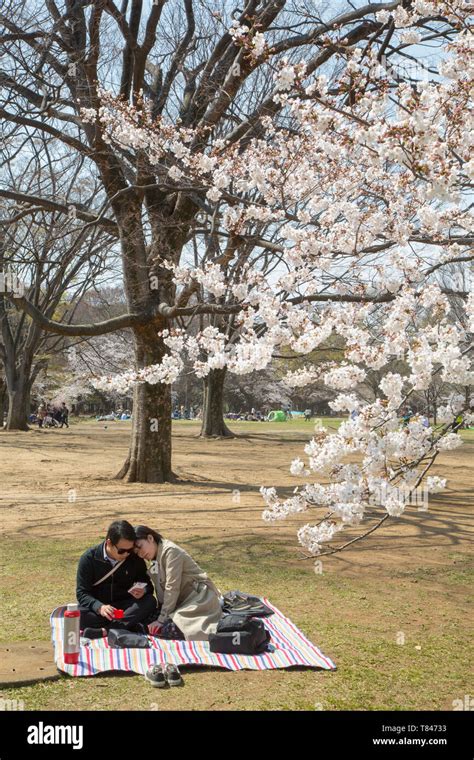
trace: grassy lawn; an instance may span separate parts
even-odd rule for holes
[[[176,464],[183,481],[172,486],[123,485],[108,478],[126,449],[127,431],[122,422],[105,431],[100,423],[79,423],[69,431],[47,431],[45,435],[27,433],[1,437],[0,453],[10,464],[0,502],[2,512],[1,641],[50,640],[49,615],[55,606],[74,600],[76,564],[82,551],[102,539],[104,527],[117,515],[132,520],[147,520],[189,551],[223,590],[238,589],[267,596],[338,666],[335,672],[298,669],[237,673],[207,668],[183,668],[185,689],[155,691],[138,675],[70,679],[2,690],[2,698],[24,700],[25,709],[212,710],[428,710],[452,709],[452,701],[473,693],[469,663],[472,656],[472,609],[468,603],[473,581],[472,542],[472,473],[468,469],[474,442],[474,431],[462,432],[467,446],[447,454],[435,472],[450,477],[448,493],[437,494],[427,514],[408,513],[349,552],[324,559],[323,573],[315,573],[311,562],[300,559],[295,531],[309,516],[266,527],[260,518],[263,504],[257,488],[263,482],[291,492],[296,480],[288,474],[289,461],[302,453],[302,443],[310,437],[314,423],[230,423],[243,438],[229,441],[196,440],[197,422],[174,422]],[[69,504],[63,494],[73,486],[80,494],[76,504]],[[48,461],[47,471],[38,486],[36,474],[41,461]],[[231,502],[232,489],[241,489],[241,503]]]

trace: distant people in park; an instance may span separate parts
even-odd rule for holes
[[[151,634],[171,638],[179,638],[189,640],[208,640],[210,634],[215,632],[222,614],[221,593],[209,577],[186,551],[154,530],[144,525],[135,528],[136,539],[135,543],[138,556],[149,563],[148,573],[153,583],[159,606],[159,612],[154,621],[148,624],[148,629]]]
[[[55,425],[59,427],[61,424],[62,418],[62,414],[61,407],[57,407],[59,408],[55,408],[52,416],[54,421]]]
[[[305,421],[307,421],[311,420],[312,414],[312,410],[308,408],[304,410],[304,417]]]
[[[46,403],[46,414],[44,418],[43,425],[45,427],[57,427],[58,425],[54,417],[55,412],[55,408],[50,403]]]
[[[38,408],[33,418],[40,428],[61,428],[65,425],[69,428],[68,420],[69,416],[69,410],[64,401],[60,406],[58,407],[51,403],[41,403]]]
[[[135,552],[135,532],[132,525],[124,520],[117,520],[110,524],[104,541],[86,550],[80,558],[77,573],[76,594],[80,611],[80,626],[86,638],[98,638],[106,635],[109,628],[119,628],[131,631],[145,633],[144,623],[154,619],[156,611],[156,601],[153,595],[153,586],[148,575],[145,563]],[[117,610],[123,610],[123,618],[115,617]],[[134,588],[135,583],[143,584],[143,586]]]
[[[224,414],[225,419],[243,421],[253,421],[266,422],[266,413],[259,409],[254,409],[250,411],[242,411],[237,412],[229,411]]]
[[[193,407],[189,407],[182,405],[179,407],[175,406],[172,412],[172,419],[184,419],[188,420],[196,418],[196,414]]]
[[[263,416],[261,410],[256,410],[253,406],[251,410],[251,411],[245,415],[245,419],[249,421],[263,421]]]
[[[47,415],[47,410],[45,405],[44,404],[40,404],[37,410],[36,415],[38,423],[39,428],[43,428],[44,421]]]
[[[60,412],[60,425],[61,429],[65,424],[68,429],[69,427],[68,420],[69,414],[69,410],[65,403],[66,402],[62,402],[59,412]]]
[[[402,416],[401,421],[402,419],[402,425],[404,426],[408,425],[409,421],[413,417],[414,413],[412,409],[407,407],[403,410],[402,411]]]
[[[225,414],[225,418],[232,420],[247,421],[265,421],[265,416],[262,411],[254,408],[249,412],[245,412],[241,411],[237,412],[232,412],[230,411]]]

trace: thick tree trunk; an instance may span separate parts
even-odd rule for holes
[[[20,375],[15,381],[12,387],[8,388],[9,409],[8,410],[6,425],[6,430],[10,431],[17,430],[24,431],[29,430],[27,422],[27,417],[29,412],[30,398],[30,385],[28,381],[25,377]]]
[[[162,304],[174,304],[177,286],[173,283],[171,271],[160,263],[162,259],[177,262],[187,235],[187,224],[195,212],[194,203],[186,198],[181,204],[175,196],[166,201],[162,193],[145,195],[152,230],[153,242],[152,250],[146,246],[142,218],[142,199],[138,196],[122,196],[112,204],[120,227],[125,289],[128,307],[132,314]],[[176,476],[172,469],[171,385],[162,383],[153,384],[141,383],[135,387],[132,421],[132,431],[129,455],[117,477],[130,482],[159,483],[176,481]],[[171,327],[166,317],[158,316],[153,321],[133,329],[136,363],[138,369],[161,363],[169,351],[161,335],[162,331]],[[109,183],[109,195],[115,196],[120,188]],[[141,175],[141,182],[147,185],[147,178]],[[111,167],[104,166],[106,175]],[[149,182],[155,181],[150,175]],[[119,178],[118,186],[123,181]]]
[[[177,480],[172,470],[171,406],[171,385],[160,383],[154,384],[142,383],[135,386],[133,406],[132,430],[129,454],[124,465],[116,477],[129,482],[162,483]],[[151,327],[136,330],[137,354],[137,363],[139,367],[160,363],[166,351],[166,347],[161,339]]]
[[[3,429],[4,421],[5,408],[6,394],[6,384],[4,380],[0,378],[0,430]]]
[[[204,379],[202,414],[202,424],[200,434],[201,437],[235,437],[235,435],[227,426],[224,420],[223,412],[224,392],[224,385],[227,369],[225,366],[223,369],[212,369]]]

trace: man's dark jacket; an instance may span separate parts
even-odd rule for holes
[[[145,562],[135,554],[131,554],[115,572],[104,581],[96,586],[92,585],[113,568],[112,563],[104,559],[104,542],[98,545],[88,549],[80,558],[77,573],[76,594],[80,607],[98,613],[102,605],[107,604],[120,608],[118,602],[125,600],[133,600],[133,596],[127,592],[135,582],[146,582],[145,595],[153,592],[153,586],[148,575]]]

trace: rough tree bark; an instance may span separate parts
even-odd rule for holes
[[[7,382],[7,388],[9,405],[5,429],[8,431],[18,430],[19,431],[26,431],[30,429],[27,422],[30,406],[30,395],[31,391],[30,372],[28,368],[22,368],[14,372]]]
[[[183,244],[181,225],[169,223],[176,205],[149,194],[146,200],[152,224],[153,244],[147,251],[142,224],[140,198],[131,193],[128,198],[123,198],[113,205],[121,234],[121,241],[125,290],[129,311],[135,313],[144,308],[150,311],[160,302],[174,303],[175,287],[169,270],[162,266],[155,251],[159,251],[169,260],[177,260]],[[161,483],[176,481],[176,476],[172,469],[171,385],[163,383],[138,383],[134,390],[132,429],[129,452],[126,461],[116,477],[131,482]],[[169,327],[169,320],[162,316],[156,316],[153,320],[133,327],[136,366],[138,370],[151,365],[160,364],[169,350],[160,333]],[[188,214],[192,207],[189,203]]]
[[[152,384],[143,383],[135,386],[133,405],[132,430],[128,457],[116,477],[129,482],[173,482],[177,478],[172,469],[171,404],[171,386],[163,383]],[[159,363],[166,352],[166,346],[151,327],[135,331],[137,363],[139,367]]]
[[[4,421],[5,410],[6,392],[6,384],[2,377],[0,378],[0,430],[3,429]]]
[[[223,414],[224,392],[224,386],[227,368],[225,367],[221,369],[212,369],[204,379],[202,414],[202,424],[200,433],[200,437],[236,437],[234,433],[228,428],[225,422]]]
[[[23,382],[18,384],[16,389],[8,394],[9,404],[5,429],[8,431],[25,431],[30,430],[27,421],[26,409],[27,403],[27,394]]]

